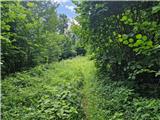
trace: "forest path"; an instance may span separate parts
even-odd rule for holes
[[[86,57],[82,57],[79,61],[76,60],[75,62],[79,64],[78,68],[80,69],[83,76],[83,86],[81,90],[82,96],[82,106],[85,116],[85,120],[105,120],[105,116],[104,111],[103,113],[100,107],[99,109],[100,104],[104,104],[100,102],[103,102],[104,100],[104,99],[100,93],[101,89],[101,83],[102,82],[98,81],[97,72],[97,70],[95,66],[95,62]]]
[[[13,120],[22,119],[26,120],[31,119],[46,119],[50,120],[57,119],[85,120],[91,120],[89,110],[90,101],[88,100],[91,96],[92,91],[93,84],[92,86],[92,81],[95,77],[96,73],[96,69],[94,65],[94,61],[90,60],[89,57],[86,57],[79,56],[72,59],[63,60],[59,62],[43,65],[38,66],[27,71],[20,72],[8,77],[2,81],[3,104],[2,109],[2,113],[4,120],[12,119]]]
[[[84,117],[85,120],[92,120],[92,115],[93,111],[91,111],[96,109],[95,113],[96,112],[98,108],[96,108],[97,103],[92,103],[95,102],[95,97],[98,97],[96,96],[95,95],[93,99],[93,93],[95,89],[95,87],[98,87],[94,84],[96,84],[95,80],[97,79],[96,76],[96,69],[94,61],[89,59],[89,57],[77,57],[72,59],[67,60],[63,61],[70,64],[68,67],[68,70],[72,65],[73,70],[71,71],[76,71],[80,73],[81,74],[81,78],[82,78],[80,82],[81,83],[80,90],[79,90],[82,96],[82,100],[81,102],[83,111],[85,116]]]

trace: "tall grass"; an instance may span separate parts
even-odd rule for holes
[[[132,88],[127,86],[126,83],[119,81],[111,81],[104,74],[103,76],[98,74],[93,60],[89,60],[88,57],[75,57],[77,58],[62,61],[60,62],[38,66],[28,71],[21,72],[9,77],[2,81],[2,119],[5,120],[160,120],[160,99],[152,99],[144,98],[135,93]]]
[[[35,67],[29,71],[25,71],[20,73],[17,73],[13,76],[11,76],[2,81],[2,119],[7,120],[31,120],[35,119],[46,120],[82,120],[85,116],[83,111],[82,102],[82,95],[81,90],[83,86],[83,82],[85,79],[85,74],[87,74],[88,69],[92,69],[87,66],[93,63],[86,59],[88,58],[82,57],[78,57],[74,59],[62,61],[59,63],[48,64]]]

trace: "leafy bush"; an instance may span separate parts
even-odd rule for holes
[[[99,2],[85,1],[80,3],[74,2],[77,6],[77,13],[79,13],[78,19],[80,26],[74,29],[74,30],[81,39],[80,39],[83,44],[87,46],[90,46],[90,50],[95,54],[96,63],[99,70],[102,74],[106,74],[110,76],[110,79],[115,80],[124,80],[135,81],[136,84],[134,86],[145,83],[154,84],[154,88],[159,88],[159,68],[160,64],[159,59],[160,53],[159,40],[160,36],[159,31],[160,31],[159,16],[159,6],[160,6],[159,2],[109,2],[105,1]]]

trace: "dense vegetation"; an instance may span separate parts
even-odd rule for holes
[[[87,58],[75,58],[77,59],[63,61],[59,63],[51,64],[47,64],[35,67],[29,71],[23,71],[25,72],[15,74],[14,77],[9,77],[2,82],[2,119],[7,120],[11,120],[9,119],[15,120],[19,119],[24,120],[31,120],[35,119],[44,120],[48,119],[49,120],[80,120],[84,118],[84,114],[81,103],[82,99],[82,93],[80,92],[83,86],[83,81],[88,80],[87,76],[92,70],[93,63],[87,60]],[[87,72],[84,71],[87,70]]]
[[[20,119],[24,120],[35,119],[46,120],[46,118],[49,120],[81,120],[85,119],[90,120],[159,120],[160,116],[160,99],[149,99],[141,97],[136,94],[133,89],[126,86],[124,82],[120,81],[115,82],[104,76],[97,77],[96,69],[94,65],[94,61],[89,60],[87,57],[78,57],[71,60],[66,60],[59,63],[55,63],[38,66],[28,71],[24,71],[20,73],[16,73],[14,76],[8,77],[2,81],[2,119],[6,120],[10,119],[15,120]]]
[[[77,12],[80,14],[77,18],[81,26],[75,26],[74,29],[75,33],[80,37],[82,42],[93,51],[97,66],[102,74],[106,74],[113,80],[124,80],[131,81],[136,83],[132,86],[139,90],[142,86],[147,88],[141,93],[150,97],[160,96],[158,87],[160,82],[159,77],[160,79],[160,18],[160,2],[91,2],[75,2],[77,5]],[[148,89],[152,93],[147,93]]]
[[[69,28],[68,25],[69,19],[64,14],[58,15],[56,11],[58,4],[50,1],[5,1],[1,3],[2,18],[1,16],[1,32],[2,56],[1,60],[2,68],[2,119],[7,120],[97,120],[160,120],[160,3],[155,1],[141,2],[129,2],[87,1],[74,1],[76,8],[78,25],[73,23]],[[84,55],[87,51],[86,57],[82,57],[76,55]]]
[[[76,48],[73,47],[75,43],[72,39],[71,34],[65,32],[68,26],[68,19],[66,15],[57,15],[56,10],[58,4],[50,2],[51,1],[45,2],[27,2],[9,1],[5,2],[1,2],[1,9],[2,13],[1,20],[1,37],[2,43],[1,41],[2,47],[2,76],[11,73],[31,67],[44,63],[48,63],[66,58],[71,57],[76,55]]]
[[[126,83],[123,81],[116,81],[111,80],[105,76],[100,76],[100,77],[86,81],[84,88],[84,94],[86,97],[88,103],[85,111],[87,111],[86,116],[87,114],[87,120],[159,120],[160,118],[160,99],[152,99],[144,98],[140,96],[130,87],[126,86]]]
[[[160,2],[108,2],[101,1],[94,2],[90,1],[78,2],[74,1],[77,6],[76,10],[79,15],[77,19],[80,25],[78,26],[74,26],[73,30],[77,35],[88,51],[92,51],[92,59],[96,59],[96,66],[98,70],[99,80],[100,81],[88,83],[92,88],[88,94],[87,94],[90,105],[88,119],[94,120],[95,119],[109,120],[159,120],[160,116],[159,111],[160,113],[160,100],[159,102],[160,96]],[[91,95],[94,93],[96,95]]]

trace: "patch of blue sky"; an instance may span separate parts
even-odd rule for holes
[[[54,0],[60,4],[57,9],[57,13],[59,14],[63,14],[68,15],[66,16],[70,19],[74,19],[74,18],[76,15],[74,8],[76,7],[72,2],[71,0]]]

